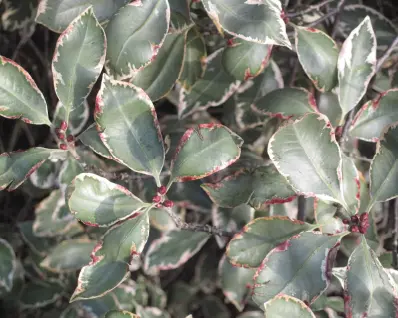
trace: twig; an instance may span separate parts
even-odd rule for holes
[[[188,223],[184,222],[181,218],[172,211],[170,209],[166,209],[169,215],[173,220],[178,228],[181,229],[188,230],[196,232],[203,232],[222,237],[226,237],[230,238],[234,236],[237,232],[231,232],[225,231],[216,227],[205,224]]]
[[[393,268],[397,270],[398,268],[398,201],[396,198],[393,203],[392,201],[390,204],[394,204],[395,205],[394,212],[394,220],[393,237],[394,237],[392,245],[393,249],[392,254],[392,264]]]
[[[292,18],[302,15],[303,15],[312,11],[318,10],[322,7],[330,3],[336,1],[334,0],[326,0],[314,5],[312,5],[305,9],[300,11],[289,13],[288,12],[287,17]]]
[[[391,54],[395,47],[398,46],[398,36],[397,36],[392,43],[387,49],[382,56],[378,61],[376,66],[375,73],[376,74],[380,69],[386,60]]]

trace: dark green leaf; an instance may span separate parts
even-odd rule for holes
[[[39,308],[55,302],[56,300],[60,298],[65,288],[56,281],[47,281],[45,282],[30,282],[24,285],[20,298],[20,302],[23,308]]]

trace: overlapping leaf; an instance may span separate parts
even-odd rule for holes
[[[323,91],[330,91],[337,83],[337,70],[338,48],[334,40],[325,33],[319,30],[312,28],[296,27],[295,31],[296,45],[296,49],[299,60],[303,68],[307,75],[312,81],[318,90]]]
[[[46,256],[49,252],[56,244],[56,240],[53,238],[49,238],[39,237],[35,235],[33,228],[33,221],[26,221],[18,223],[18,227],[20,231],[22,238],[32,251],[37,255],[42,256]]]
[[[12,291],[14,274],[16,270],[16,257],[13,249],[11,245],[4,239],[0,238],[0,288],[4,288],[7,292]]]
[[[105,33],[96,18],[92,6],[75,19],[61,35],[58,39],[52,63],[52,69],[56,94],[64,107],[64,120],[69,124],[70,113],[75,109],[80,110],[85,100],[99,76],[105,63],[106,45]]]
[[[153,242],[145,256],[145,268],[147,272],[155,272],[161,270],[168,270],[177,268],[187,262],[191,257],[197,253],[210,237],[209,234],[201,232],[193,232],[186,230],[173,230]]]
[[[334,234],[342,232],[344,230],[344,226],[340,218],[334,217],[337,211],[337,207],[332,204],[316,199],[314,203],[314,214],[316,223],[320,225],[320,231],[325,234]]]
[[[133,254],[137,254],[141,253],[148,238],[149,232],[149,226],[148,213],[145,212],[140,215],[133,217],[121,224],[114,227],[107,232],[91,253],[91,262],[80,271],[77,288],[71,298],[71,301],[82,299],[98,298],[117,287],[126,277],[129,273],[129,263]]]
[[[13,61],[2,56],[0,56],[0,98],[1,102],[0,111],[0,116],[13,119],[21,119],[27,123],[41,125],[41,124],[52,125],[48,117],[47,105],[43,95],[30,75],[20,66]]]
[[[302,232],[314,229],[316,226],[301,221],[295,220],[285,217],[273,216],[275,217],[267,217],[257,218],[250,222],[244,227],[242,232],[235,235],[228,245],[226,253],[231,263],[236,266],[250,267],[255,268],[259,266],[269,252],[276,246],[296,235]]]
[[[31,174],[29,178],[32,184],[36,187],[40,189],[48,189],[53,187],[57,177],[58,170],[58,166],[56,162],[53,162],[49,160],[47,160],[36,170]]]
[[[267,64],[271,55],[272,45],[267,45],[255,43],[236,38],[229,41],[227,47],[223,50],[222,57],[222,63],[227,72],[236,79],[242,81],[255,77],[263,71]]]
[[[257,272],[255,278],[255,283],[253,299],[259,306],[281,293],[298,298],[311,304],[329,285],[331,277],[331,271],[340,241],[345,234],[332,236],[320,234],[320,233],[307,232],[299,235],[281,244],[267,255]]]
[[[40,1],[37,13],[36,21],[44,25],[53,31],[58,32],[63,32],[73,20],[89,7],[92,6],[96,17],[101,22],[107,21],[116,13],[118,9],[129,2],[131,0],[91,0],[85,1],[77,0],[44,0]]]
[[[326,115],[334,127],[338,126],[341,120],[342,113],[342,109],[340,107],[337,95],[331,92],[322,92],[324,93],[319,93],[317,102],[318,110],[325,115]]]
[[[359,210],[360,200],[360,187],[359,174],[354,162],[352,159],[343,154],[342,153],[341,170],[341,178],[340,182],[341,190],[341,195],[346,204],[347,208],[347,212],[351,215],[357,214]]]
[[[350,34],[342,46],[338,59],[339,100],[343,113],[343,117],[358,104],[365,93],[370,80],[374,74],[376,62],[376,40],[370,19],[367,16]]]
[[[165,155],[163,141],[155,109],[149,97],[145,94],[143,90],[131,84],[124,82],[117,81],[104,77],[101,88],[96,100],[95,118],[100,133],[100,137],[114,158],[127,166],[136,172],[153,175],[159,184],[159,176],[163,166]]]
[[[8,189],[8,191],[12,191],[19,187],[29,176],[32,173],[47,159],[60,159],[65,157],[67,152],[61,150],[41,148],[32,148],[26,151],[6,153],[0,154],[0,190]]]
[[[256,100],[252,106],[254,109],[262,114],[273,117],[277,117],[285,119],[293,118],[297,118],[307,113],[311,113],[318,112],[317,106],[313,94],[302,88],[282,88],[280,89],[276,89],[270,92],[261,98]]]
[[[394,317],[397,313],[397,309],[395,305],[397,297],[397,293],[395,285],[391,277],[383,268],[374,252],[370,248],[366,242],[366,238],[362,237],[361,242],[351,255],[348,262],[345,283],[345,314],[349,317]]]
[[[202,185],[202,187],[207,193],[214,203],[220,206],[227,207],[235,207],[244,203],[249,204],[256,209],[262,208],[268,204],[281,203],[290,201],[295,197],[295,193],[282,175],[277,171],[273,165],[249,169],[240,170],[232,175],[228,176],[219,182],[214,184],[208,183]]]
[[[132,79],[131,83],[143,89],[148,95],[152,101],[158,100],[168,94],[180,76],[184,62],[185,50],[185,45],[187,33],[183,32],[181,33],[169,33],[166,37],[163,44],[154,60],[147,66],[143,69],[137,72]]]
[[[317,317],[305,303],[298,299],[284,294],[281,294],[276,296],[272,299],[268,301],[264,305],[264,311],[265,317],[275,318],[290,317],[313,318]]]
[[[352,123],[352,126],[350,130],[350,135],[367,141],[378,141],[384,129],[391,124],[398,121],[398,109],[396,106],[398,103],[398,89],[392,89],[383,93],[377,98],[364,104],[357,114]]]
[[[168,31],[170,19],[170,8],[167,0],[156,0],[152,1],[141,1],[131,2],[120,10],[111,20],[106,28],[106,34],[108,42],[107,61],[107,66],[112,74],[117,76],[123,79],[131,77],[136,71],[150,63],[153,58],[157,55],[159,49],[162,45]]]
[[[96,125],[97,124],[92,124],[83,132],[79,135],[79,139],[83,144],[87,146],[96,153],[108,159],[111,159],[112,157],[111,153],[109,151],[105,146],[102,141],[97,130]]]
[[[284,126],[277,131],[272,138],[268,146],[268,152],[271,159],[281,174],[284,175],[292,186],[298,193],[313,197],[318,197],[323,200],[329,200],[346,205],[341,196],[338,173],[341,157],[340,150],[334,136],[334,132],[330,123],[325,116],[316,114],[309,114],[301,119]]]
[[[233,35],[245,40],[263,44],[273,44],[286,46],[290,48],[291,46],[286,33],[286,27],[281,15],[282,7],[280,0],[255,1],[251,0],[243,2],[239,0],[203,0],[203,4],[209,16],[213,21],[217,27],[221,34],[223,29]]]
[[[190,15],[190,0],[168,0],[170,7],[171,14],[170,15],[170,29],[177,32],[182,30],[192,24],[192,21]]]
[[[68,127],[66,131],[66,136],[70,135],[75,135],[79,134],[86,124],[90,115],[89,106],[86,100],[78,106],[72,109],[69,114],[69,120]],[[66,117],[67,110],[64,105],[60,102],[58,102],[53,116],[53,127],[60,127],[62,122]]]
[[[125,188],[117,184],[115,184],[102,177],[89,173],[82,173],[76,177],[68,189],[68,204],[71,211],[77,219],[88,225],[97,226],[108,226],[125,219],[131,216],[132,214],[141,210],[148,205],[135,196]]]
[[[240,157],[241,147],[243,141],[240,137],[224,126],[219,124],[201,124],[196,128],[189,128],[182,137],[178,146],[171,164],[171,180],[180,181],[189,181],[203,178],[223,169],[235,162]]]

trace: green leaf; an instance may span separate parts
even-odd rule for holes
[[[318,112],[317,106],[313,94],[302,88],[280,88],[282,89],[277,89],[270,92],[261,98],[256,100],[255,104],[251,107],[260,113],[268,116],[282,118],[282,119],[297,118],[307,113],[311,113]]]
[[[170,29],[174,32],[178,32],[184,29],[193,23],[190,16],[190,0],[168,0],[170,7],[171,14],[170,19]]]
[[[322,92],[324,93],[319,93],[318,96],[317,104],[319,112],[320,112],[327,116],[330,121],[331,122],[333,127],[334,127],[338,126],[341,120],[342,112],[342,111],[339,104],[338,97],[335,93],[331,92]]]
[[[253,299],[259,306],[281,293],[298,298],[311,304],[330,284],[332,266],[339,246],[339,242],[343,236],[347,233],[334,236],[324,235],[312,232],[305,232],[281,244],[269,253],[256,273],[253,294]]]
[[[186,230],[173,230],[153,242],[150,246],[148,251],[145,256],[145,268],[146,272],[156,272],[160,270],[168,270],[177,268],[184,264],[194,255],[200,250],[210,237],[209,233],[198,232],[194,232]]]
[[[154,176],[155,180],[159,183],[159,176],[164,163],[165,154],[162,135],[160,129],[155,109],[149,97],[145,94],[143,90],[131,84],[124,82],[116,81],[104,76],[102,83],[96,102],[95,119],[97,123],[97,128],[100,132],[100,137],[114,158],[131,169],[137,172]]]
[[[186,32],[181,33],[169,33],[166,37],[163,44],[154,60],[147,66],[136,73],[131,81],[131,83],[143,89],[148,95],[152,101],[158,100],[167,95],[174,85],[179,77],[181,73],[184,61],[185,52]]]
[[[23,0],[25,1],[17,0],[5,0],[3,1],[5,9],[1,17],[2,24],[4,29],[11,32],[16,30],[20,30],[26,28],[30,24],[34,22],[38,1],[36,0]]]
[[[184,60],[181,74],[178,80],[181,84],[183,88],[189,91],[196,82],[196,81],[204,76],[205,68],[205,61],[207,54],[205,42],[203,37],[196,27],[193,27],[188,30],[186,42],[186,48]],[[169,4],[172,6],[172,3]],[[173,12],[172,15],[173,18]]]
[[[58,273],[69,272],[73,272],[82,268],[82,267],[90,262],[90,253],[97,243],[94,241],[83,238],[83,239],[64,240],[56,247],[51,252],[41,263],[43,267],[50,271]]]
[[[239,80],[244,81],[257,76],[264,70],[270,58],[272,49],[272,45],[267,45],[251,42],[236,38],[228,41],[227,46],[223,51],[222,56],[222,63],[226,71],[236,79]]]
[[[68,127],[66,131],[66,136],[71,135],[75,135],[79,134],[86,124],[88,120],[90,113],[89,106],[86,99],[84,102],[75,107],[70,111],[69,116],[69,120]],[[67,110],[65,106],[59,101],[56,106],[56,108],[53,117],[53,127],[60,127],[62,122],[66,117]]]
[[[145,318],[170,318],[170,316],[167,312],[163,311],[158,308],[154,307],[146,307],[144,308],[140,306],[140,307],[137,308],[138,317]]]
[[[53,187],[56,181],[57,176],[58,172],[58,166],[56,162],[53,162],[49,160],[45,161],[44,161],[42,165],[30,175],[29,179],[34,186],[40,189],[49,189]]]
[[[219,266],[220,277],[221,281],[221,287],[225,296],[240,312],[244,309],[246,302],[246,298],[250,292],[250,288],[247,287],[251,285],[255,273],[255,269],[246,268],[240,267],[234,267],[228,260],[225,256],[221,260]]]
[[[240,82],[227,73],[222,65],[222,48],[208,56],[205,62],[206,66],[206,70],[202,78],[197,80],[190,89],[181,89],[179,98],[178,111],[179,117],[186,117],[195,111],[221,105],[230,98],[235,91],[239,88]]]
[[[244,40],[262,44],[273,44],[286,46],[292,48],[286,33],[286,27],[281,15],[282,11],[282,6],[280,0],[256,1],[226,0],[203,0],[203,4],[209,16],[217,27],[220,33],[222,33],[222,29],[231,34]]]
[[[260,209],[269,204],[281,203],[288,202],[295,198],[295,193],[282,175],[277,171],[273,165],[268,166],[258,167],[254,169],[242,169],[216,183],[206,183],[201,186],[207,193],[214,203],[220,206],[227,207],[235,207],[244,203],[251,205],[254,209]]]
[[[370,7],[359,4],[350,4],[344,6],[339,15],[340,19],[341,29],[344,35],[348,35],[350,31],[356,27],[367,15],[370,19],[375,32],[376,37],[378,46],[379,49],[384,50],[393,42],[398,33],[398,29],[396,25],[389,20],[380,12]]]
[[[268,153],[271,159],[281,174],[285,176],[297,193],[311,197],[317,197],[323,200],[329,200],[346,205],[341,197],[338,171],[341,159],[341,155],[339,147],[335,139],[334,132],[330,123],[324,115],[314,114],[308,114],[301,119],[283,126],[274,134],[269,143],[268,148]]]
[[[325,234],[335,234],[340,233],[344,231],[344,225],[340,218],[334,217],[337,211],[337,207],[332,204],[322,201],[318,199],[315,199],[314,206],[314,214],[316,222],[319,226],[320,231]]]
[[[91,254],[91,262],[80,271],[78,280],[78,284],[70,300],[72,302],[81,299],[88,299],[101,297],[121,284],[125,278],[129,275],[129,263],[132,256],[141,253],[148,238],[149,232],[149,226],[148,213],[144,213],[129,219],[121,224],[114,227],[107,232],[93,250]]]
[[[58,178],[58,181],[62,189],[70,184],[77,175],[84,172],[83,166],[79,163],[80,162],[72,157],[70,157],[65,161],[64,161],[61,167]]]
[[[384,129],[391,124],[398,121],[398,109],[396,106],[398,103],[398,87],[385,92],[375,99],[364,104],[360,110],[359,110],[354,119],[350,131],[350,135],[357,138],[368,141],[377,142],[381,136]]]
[[[13,285],[13,281],[17,263],[15,254],[13,249],[11,245],[4,239],[0,238],[0,288],[4,288],[8,292],[12,291]]]
[[[69,124],[70,113],[81,108],[100,74],[105,63],[106,47],[105,33],[94,15],[93,7],[90,7],[79,15],[58,38],[52,62],[52,70],[54,82],[54,87],[57,95],[64,108],[64,120]]]
[[[27,123],[39,125],[44,124],[50,126],[51,123],[48,117],[47,105],[43,95],[30,75],[19,65],[13,61],[2,56],[0,56],[0,98],[1,102],[0,111],[0,116],[12,119],[20,119]]]
[[[305,303],[298,299],[284,294],[280,294],[265,303],[264,306],[265,312],[264,310],[265,317],[274,318],[296,317],[305,318],[316,318],[315,314],[311,310]]]
[[[12,191],[19,187],[32,173],[42,165],[45,160],[50,159],[59,159],[65,156],[68,152],[60,150],[43,148],[37,147],[39,148],[32,148],[26,151],[6,153],[0,154],[0,190],[8,189],[8,191]]]
[[[257,218],[247,224],[241,233],[236,234],[228,244],[226,253],[231,263],[235,266],[249,267],[254,268],[258,267],[267,255],[273,248],[294,236],[302,232],[314,229],[316,226],[297,220],[290,219],[289,217],[274,216],[272,217],[265,217]]]
[[[63,32],[71,22],[84,11],[92,5],[96,17],[101,22],[107,21],[124,5],[131,0],[55,0],[44,0],[40,1],[37,13],[36,21],[44,25],[55,32]]]
[[[61,190],[53,190],[51,194],[40,202],[35,209],[35,219],[33,225],[33,231],[35,236],[40,237],[52,237],[66,235],[73,227],[80,227],[77,221],[70,212],[69,209],[65,204],[64,195]]]
[[[113,310],[111,311],[107,312],[104,317],[105,318],[140,318],[140,317],[130,312],[126,311]]]
[[[348,268],[345,281],[345,314],[349,317],[396,317],[397,311],[395,306],[397,295],[396,288],[391,276],[384,270],[377,257],[367,244],[366,239],[362,237],[361,242],[354,251],[349,259],[347,267]]]
[[[56,243],[56,240],[52,238],[48,238],[40,237],[36,236],[33,230],[33,221],[27,221],[18,223],[18,227],[22,236],[22,237],[25,242],[34,253],[40,256],[46,256]]]
[[[343,112],[343,117],[358,104],[364,95],[370,80],[374,75],[376,63],[376,40],[370,19],[368,16],[353,30],[345,41],[342,47],[338,58],[339,102]]]
[[[136,71],[149,64],[157,54],[164,41],[169,28],[170,16],[170,8],[167,0],[154,0],[152,1],[143,1],[131,2],[120,10],[111,20],[106,28],[106,34],[108,42],[107,61],[107,66],[112,74],[123,79],[130,78]]]
[[[349,215],[353,215],[359,213],[360,197],[361,192],[360,185],[359,174],[354,162],[355,161],[342,153],[341,170],[341,179],[340,183],[341,189],[341,195],[345,202],[347,207],[347,211]]]
[[[68,189],[68,204],[71,211],[77,219],[90,226],[109,226],[127,218],[140,211],[149,204],[143,202],[124,187],[111,182],[104,178],[90,173],[82,173],[76,177]]]
[[[30,282],[24,285],[20,297],[20,303],[23,308],[38,308],[46,306],[53,303],[59,299],[62,295],[64,288],[59,282],[55,281],[48,280],[44,282],[40,281],[34,282]]]
[[[261,311],[247,311],[236,317],[239,318],[264,318],[264,313]]]
[[[203,178],[223,169],[235,162],[240,156],[243,141],[241,138],[226,127],[220,124],[200,124],[195,128],[189,128],[181,138],[173,159],[171,163],[171,175],[170,180],[181,181],[189,181]]]
[[[95,122],[94,124],[90,125],[86,130],[79,135],[79,139],[83,144],[87,146],[96,153],[103,157],[107,158],[108,159],[112,159],[112,156],[108,149],[106,148],[101,139],[96,127],[96,126]]]
[[[369,203],[369,207],[373,206],[375,202],[381,202],[393,199],[398,196],[398,124],[394,124],[386,129],[384,135],[377,144],[377,149],[370,168],[370,184],[371,202]]]
[[[337,85],[337,72],[338,48],[334,40],[325,33],[319,30],[312,28],[296,27],[295,32],[296,50],[300,63],[307,75],[312,81],[317,89],[321,91],[329,91]]]

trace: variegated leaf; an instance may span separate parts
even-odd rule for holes
[[[195,128],[189,128],[181,138],[173,159],[171,163],[171,181],[190,181],[203,178],[221,170],[227,167],[233,163],[240,157],[241,149],[243,142],[241,138],[226,127],[220,124],[200,124]]]
[[[255,168],[239,170],[233,174],[216,183],[206,183],[201,186],[213,201],[219,206],[228,207],[235,207],[241,204],[245,203],[250,205],[256,209],[264,208],[267,204],[272,204],[288,202],[295,198],[295,193],[286,180],[275,168],[273,165]]]
[[[105,33],[96,18],[92,6],[78,16],[59,37],[56,46],[52,62],[52,68],[55,90],[58,97],[64,108],[64,116],[63,120],[69,123],[71,111],[78,112],[81,108],[101,72],[105,62],[106,44]]]
[[[19,65],[13,61],[2,56],[0,56],[0,98],[1,102],[0,109],[0,116],[12,119],[20,119],[27,123],[31,124],[42,125],[40,124],[52,125],[48,117],[47,105],[43,95],[30,75]]]
[[[155,109],[151,101],[143,90],[129,83],[113,80],[104,76],[96,101],[95,118],[101,139],[114,158],[136,172],[153,175],[158,185],[160,184],[159,177],[161,171],[164,163],[165,154],[162,135],[160,129]]]
[[[369,17],[366,17],[350,34],[343,44],[338,58],[339,102],[343,112],[343,117],[358,104],[364,95],[368,85],[375,72],[376,58],[376,38]]]
[[[344,290],[345,294],[345,314],[349,317],[395,317],[397,314],[397,309],[395,305],[397,297],[396,287],[391,276],[384,270],[377,257],[367,244],[365,237],[360,237],[361,241],[348,260]]]
[[[341,109],[339,104],[338,97],[335,93],[329,92],[322,92],[317,95],[319,96],[318,97],[317,104],[319,112],[327,116],[333,127],[337,127],[339,124],[341,120],[342,114],[342,109]]]
[[[334,131],[330,123],[324,115],[316,114],[308,114],[301,119],[283,126],[273,135],[268,146],[268,153],[271,159],[281,174],[285,176],[297,193],[313,197],[317,197],[323,200],[328,200],[340,203],[347,208],[341,194],[338,173],[340,168],[341,154],[340,149],[335,139]]]
[[[355,161],[342,153],[341,170],[341,178],[340,182],[341,190],[341,195],[346,204],[348,210],[347,211],[349,215],[353,215],[358,213],[359,209],[360,201],[360,194],[361,190],[360,187],[359,174],[354,162]]]
[[[257,218],[247,224],[241,233],[236,234],[228,244],[226,254],[233,265],[238,266],[255,268],[258,267],[267,255],[273,248],[294,236],[302,232],[314,229],[317,225],[313,225],[300,221],[291,219],[288,217],[273,216],[275,217],[267,217]]]
[[[83,0],[85,1],[77,0],[41,0],[37,12],[36,21],[44,25],[48,28],[55,32],[63,32],[72,21],[89,7],[92,6],[96,17],[101,22],[109,20],[119,9],[131,0]]]
[[[8,191],[12,191],[19,187],[46,159],[61,159],[66,157],[67,152],[61,150],[41,148],[37,148],[32,148],[26,151],[6,153],[0,154],[0,190],[8,189]]]
[[[141,253],[148,238],[149,232],[149,227],[148,212],[144,213],[129,219],[123,223],[111,228],[103,237],[100,242],[96,245],[91,254],[91,262],[80,271],[78,280],[78,284],[71,298],[71,302],[75,300],[96,298],[100,297],[112,290],[122,283],[129,273],[129,265],[132,255]]]
[[[306,232],[296,236],[289,240],[282,243],[271,251],[264,260],[257,272],[254,279],[254,283],[253,300],[260,306],[281,293],[292,296],[309,303],[313,303],[320,294],[327,288],[330,283],[332,266],[339,247],[339,242],[346,233],[333,236],[325,235],[315,232]]]
[[[13,287],[13,282],[14,276],[16,269],[17,263],[15,254],[13,249],[9,242],[4,239],[0,238],[0,288],[4,288],[6,292],[10,292]]]
[[[184,264],[194,255],[200,250],[210,237],[209,233],[197,232],[193,232],[186,230],[174,230],[167,233],[162,237],[154,241],[150,246],[148,251],[145,256],[145,271],[153,273],[162,270],[168,270],[177,268]]]
[[[33,185],[38,188],[41,189],[48,189],[53,187],[57,177],[58,170],[58,166],[56,162],[53,162],[49,160],[47,160],[36,170],[31,174],[29,178]]]
[[[316,222],[319,226],[320,231],[325,234],[335,234],[343,232],[344,228],[344,224],[340,218],[334,217],[337,211],[337,207],[332,204],[322,201],[318,199],[315,199],[314,204],[314,214]]]
[[[55,302],[61,297],[64,291],[64,287],[57,281],[42,281],[30,282],[24,285],[20,297],[20,303],[22,308],[38,308],[46,306]]]
[[[261,98],[257,99],[251,107],[261,114],[284,119],[297,118],[302,116],[307,113],[313,113],[318,111],[314,95],[302,88],[282,88],[273,90]]]
[[[33,230],[33,221],[27,221],[18,223],[18,227],[22,237],[24,241],[35,254],[42,257],[47,255],[52,248],[56,245],[56,240],[53,238],[38,237]]]
[[[398,107],[395,106],[398,104],[398,88],[395,88],[382,93],[375,99],[364,104],[360,110],[359,110],[354,119],[350,131],[350,135],[363,140],[375,142],[379,140],[384,129],[389,125],[398,121]]]
[[[286,26],[281,15],[282,11],[282,6],[280,0],[248,0],[244,2],[240,0],[202,0],[203,4],[209,16],[214,22],[220,33],[224,30],[231,34],[244,40],[264,44],[273,44],[286,46],[292,48],[286,33]]]
[[[169,33],[166,37],[163,44],[154,60],[146,67],[136,73],[131,81],[131,83],[143,89],[148,95],[152,101],[158,100],[167,95],[174,85],[179,77],[181,73],[184,61],[185,51],[185,45],[187,32],[183,32],[181,33]]]
[[[316,317],[314,313],[311,310],[305,303],[298,299],[284,294],[279,294],[264,304],[264,311],[265,317],[273,318],[286,317],[314,318]]]
[[[112,159],[112,156],[108,149],[107,149],[103,143],[97,130],[96,124],[95,123],[91,125],[85,130],[85,131],[80,134],[78,138],[83,144],[87,146],[96,153],[103,157],[107,158],[108,159]]]
[[[71,211],[77,219],[90,226],[109,226],[117,222],[128,218],[135,213],[140,211],[149,204],[143,202],[124,187],[113,183],[102,177],[89,173],[82,173],[76,177],[68,189],[68,204]]]
[[[307,75],[312,81],[317,89],[321,91],[329,91],[337,85],[337,70],[338,48],[334,40],[325,33],[319,30],[313,28],[295,27],[295,33],[296,49],[299,60],[303,68]]]
[[[4,29],[11,32],[13,31],[22,29],[34,22],[35,15],[37,10],[38,0],[3,0],[5,7],[5,9],[1,16],[2,25]]]
[[[190,0],[168,0],[170,7],[171,14],[170,15],[170,29],[174,32],[178,32],[186,28],[193,23],[190,16]]]
[[[105,318],[139,318],[141,317],[137,315],[127,311],[112,310],[112,311],[107,312],[104,317]]]
[[[248,80],[257,76],[262,72],[267,65],[271,55],[272,45],[267,45],[246,41],[239,38],[235,38],[227,41],[227,47],[223,50],[222,57],[222,63],[226,71],[236,79],[242,81]]]
[[[69,157],[68,159],[63,162],[60,170],[58,178],[58,182],[60,186],[63,191],[65,190],[66,186],[68,186],[77,175],[84,172],[84,168],[83,167],[80,163],[79,161],[72,157]]]
[[[79,134],[86,124],[88,120],[90,114],[89,110],[89,106],[86,99],[84,102],[79,104],[79,106],[75,107],[70,111],[69,116],[69,120],[68,127],[66,131],[66,136],[71,135],[75,135]],[[59,101],[57,104],[53,117],[53,127],[60,127],[61,123],[66,117],[67,110],[63,104]]]
[[[202,78],[197,80],[189,90],[185,89],[181,89],[179,98],[178,113],[180,117],[186,117],[195,111],[221,105],[223,103],[238,89],[240,82],[227,73],[222,65],[222,48],[208,56],[205,62],[206,64],[206,70]]]
[[[120,79],[124,79],[132,77],[136,71],[149,64],[153,58],[157,55],[159,49],[162,45],[169,28],[170,16],[170,8],[167,0],[154,0],[152,1],[134,1],[123,7],[110,21],[106,28],[106,34],[108,42],[107,61],[107,67],[112,74]]]

